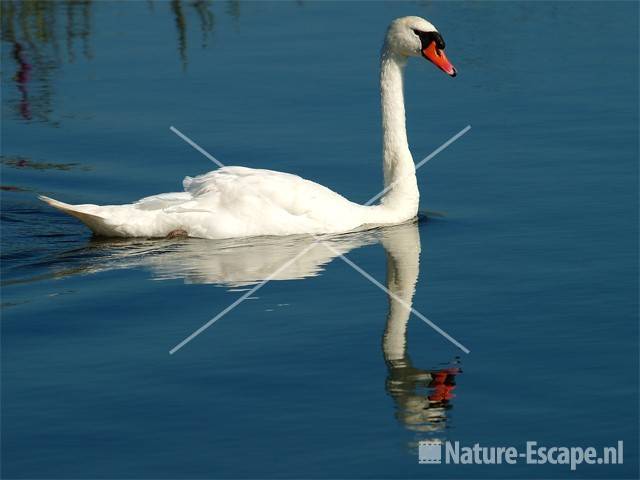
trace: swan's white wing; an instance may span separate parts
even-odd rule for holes
[[[169,193],[166,193],[150,196],[139,200],[133,204],[133,207],[142,210],[160,210],[176,206],[191,200],[192,196],[187,192],[173,192]]]
[[[275,208],[282,209],[293,215],[303,215],[307,213],[319,213],[336,203],[343,204],[353,204],[340,195],[321,185],[292,174],[262,169],[255,169],[243,167],[224,167],[220,169],[194,178],[186,177],[183,182],[185,190],[195,199],[214,193],[223,196],[222,200],[227,204],[235,204],[239,202],[267,202],[262,205],[264,209]]]
[[[189,212],[211,212],[210,236],[282,235],[304,233],[337,232],[350,230],[361,224],[360,206],[349,201],[340,195],[321,185],[291,174],[267,170],[242,167],[226,167],[197,177],[186,177],[183,183],[186,191],[191,195],[192,200],[179,204],[174,211]]]
[[[268,235],[285,235],[347,232],[365,223],[363,207],[349,201],[340,195],[323,186],[288,173],[242,167],[226,167],[195,177],[186,177],[183,183],[186,191],[149,196],[129,205],[69,205],[47,198],[43,198],[47,203],[78,218],[99,235],[129,237],[162,237],[177,229],[185,230],[190,236],[208,238],[226,238]]]

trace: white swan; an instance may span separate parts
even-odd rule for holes
[[[183,182],[185,192],[167,193],[144,198],[133,204],[112,206],[84,205],[71,205],[43,196],[39,198],[54,207],[81,220],[97,235],[116,237],[164,237],[178,232],[189,236],[215,239],[269,235],[340,233],[368,225],[397,224],[415,217],[418,210],[419,194],[413,161],[407,141],[403,92],[403,70],[409,56],[424,56],[452,77],[457,73],[444,54],[444,41],[433,25],[421,17],[396,18],[389,26],[381,54],[380,82],[382,113],[384,183],[387,190],[379,205],[368,206],[354,203],[325,187],[295,175],[268,170],[239,167],[225,167],[194,178],[187,176]]]

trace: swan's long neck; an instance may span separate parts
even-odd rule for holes
[[[382,205],[391,209],[404,220],[412,218],[418,213],[419,194],[413,159],[409,149],[406,130],[403,85],[403,72],[406,62],[406,58],[394,52],[385,43],[381,56],[381,71],[380,78],[382,117],[383,145],[383,167],[385,188],[390,188],[381,200]]]

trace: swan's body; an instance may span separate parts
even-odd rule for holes
[[[47,197],[39,197],[52,206],[81,220],[97,235],[117,237],[164,237],[178,230],[192,237],[226,238],[274,235],[341,233],[365,226],[403,223],[417,215],[419,196],[413,160],[407,143],[403,89],[403,69],[409,56],[424,55],[454,77],[455,73],[441,49],[445,47],[435,27],[420,17],[404,17],[393,22],[389,28],[382,51],[380,85],[381,92],[385,194],[378,205],[359,205],[319,184],[288,173],[242,167],[226,167],[183,181],[184,192],[167,193],[144,198],[132,204],[111,206],[85,205],[69,205]],[[440,48],[437,55],[427,49]]]
[[[68,205],[46,197],[40,197],[53,206],[80,219],[98,235],[125,237],[164,237],[172,231],[183,230],[193,237],[210,238],[228,238],[267,235],[289,235],[307,233],[313,234],[346,232],[375,220],[375,212],[382,207],[365,207],[349,201],[340,195],[321,185],[291,174],[267,170],[239,167],[225,167],[194,178],[188,177],[183,182],[185,191],[149,196],[129,205],[106,206],[90,205]]]

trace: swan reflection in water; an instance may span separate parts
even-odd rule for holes
[[[382,233],[382,243],[385,249],[387,258],[387,287],[396,297],[389,297],[389,306],[386,325],[383,337],[383,351],[388,370],[386,389],[396,404],[396,418],[409,429],[414,431],[435,433],[443,431],[447,425],[447,410],[451,408],[456,377],[461,371],[458,357],[448,366],[439,369],[425,370],[414,367],[407,353],[407,329],[410,313],[406,306],[411,306],[419,274],[420,246],[419,231],[415,223],[384,229]]]
[[[335,252],[319,243],[312,236],[258,237],[224,240],[211,240],[192,238],[159,240],[131,239],[92,239],[86,247],[65,252],[46,262],[53,268],[52,278],[81,274],[89,274],[118,269],[142,268],[150,271],[154,280],[181,280],[190,284],[212,284],[227,287],[245,287],[259,283],[268,278],[270,281],[302,279],[319,275],[327,264],[339,254],[344,254],[356,248],[378,242],[376,231],[364,231],[348,234],[317,237],[334,248]]]
[[[187,283],[214,284],[236,289],[256,284],[268,278],[273,281],[301,279],[318,275],[339,253],[345,254],[356,248],[381,242],[386,252],[387,268],[386,286],[404,305],[390,296],[382,344],[384,359],[387,366],[386,391],[395,403],[397,419],[409,430],[431,435],[442,433],[447,426],[448,411],[452,406],[456,378],[461,372],[458,358],[440,369],[421,369],[414,366],[407,353],[407,326],[411,314],[405,305],[412,305],[420,268],[420,236],[417,222],[346,234],[320,237],[334,248],[335,252],[321,244],[312,245],[316,239],[307,236],[234,239],[229,241],[193,239],[163,240],[94,240],[85,248],[68,252],[50,262],[58,268],[67,262],[67,268],[52,274],[56,277],[123,268],[148,268],[156,280],[181,279]],[[300,254],[298,258],[279,271],[281,267]]]

